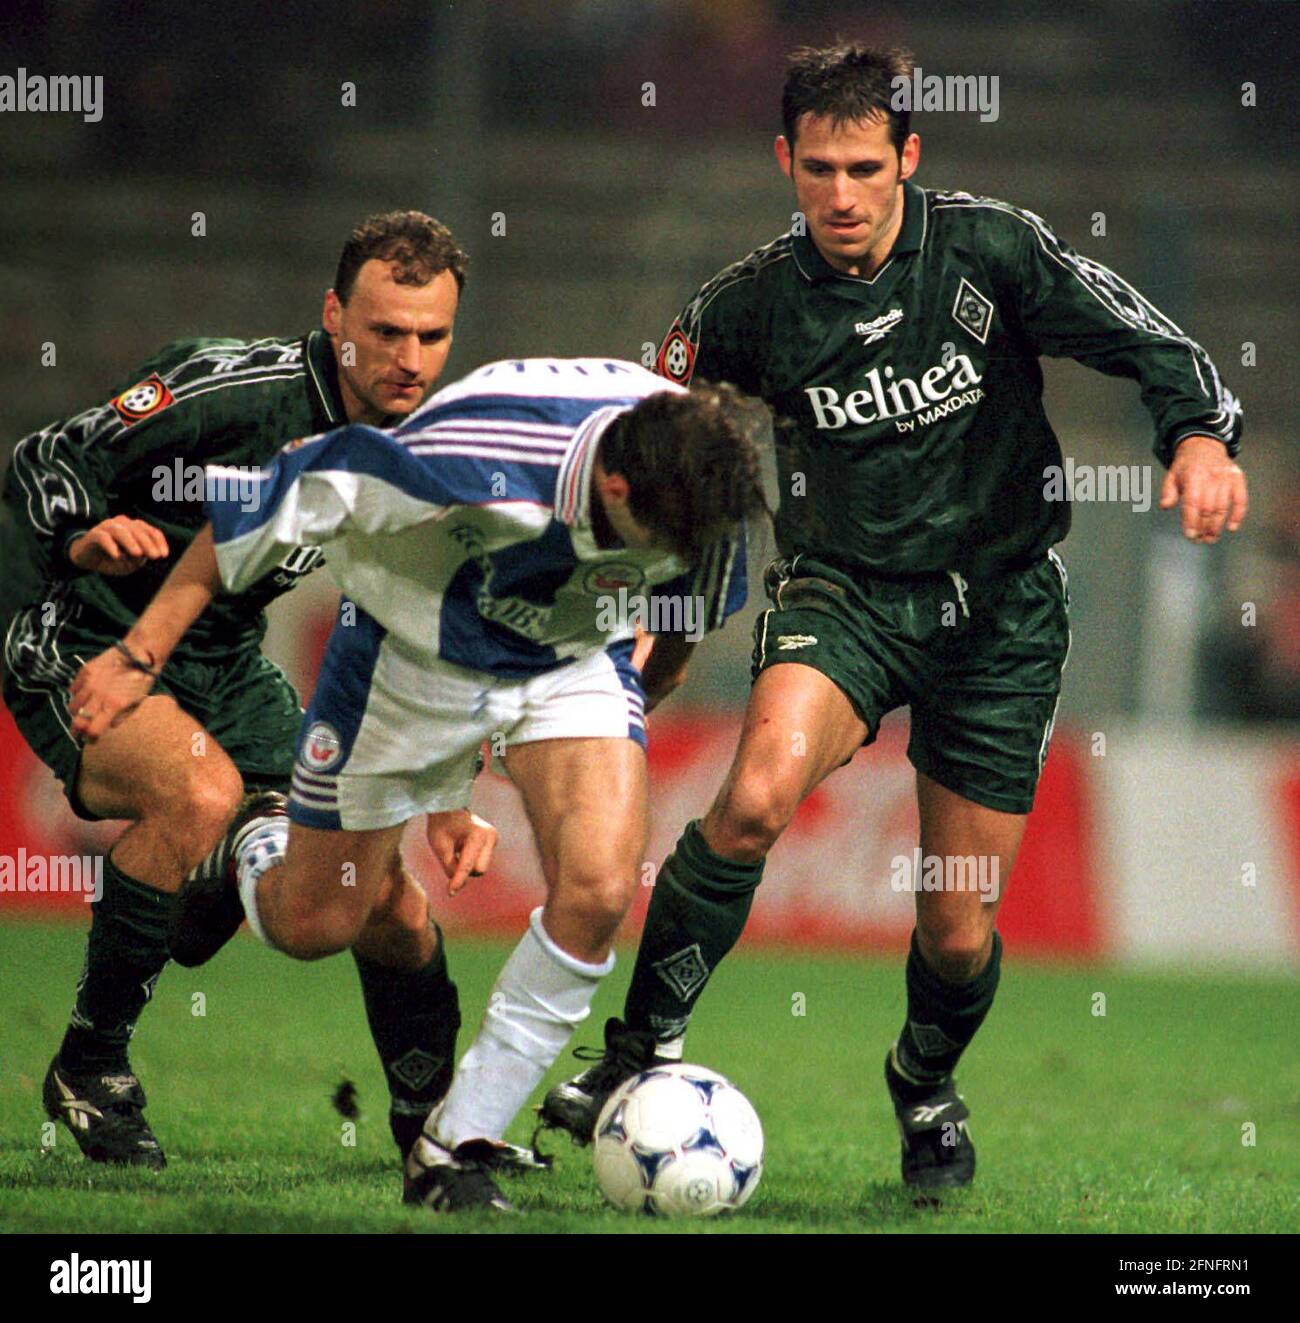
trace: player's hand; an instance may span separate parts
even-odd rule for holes
[[[76,738],[93,741],[126,718],[150,694],[155,682],[153,677],[130,666],[119,651],[111,647],[81,667],[71,686],[72,735]]]
[[[645,672],[656,645],[657,637],[646,631],[638,624],[635,628],[634,646],[630,661],[642,677],[645,703],[644,711],[647,715],[672,691],[661,686],[657,687],[645,680]]]
[[[634,648],[631,657],[631,662],[639,672],[644,672],[646,664],[655,644],[655,636],[647,632],[638,624],[635,628]]]
[[[114,516],[103,521],[73,541],[68,548],[68,558],[78,569],[114,577],[132,574],[148,562],[167,558],[169,550],[165,536],[161,531],[145,521],[124,516]]]
[[[1236,533],[1248,510],[1247,485],[1244,473],[1227,454],[1226,445],[1213,437],[1196,435],[1180,442],[1161,489],[1159,508],[1168,509],[1181,502],[1181,529],[1191,541],[1209,544],[1216,542],[1226,523],[1227,531]]]
[[[494,826],[465,809],[428,814],[427,837],[430,846],[448,878],[448,894],[453,897],[461,890],[470,876],[481,876],[490,866],[498,834]]]

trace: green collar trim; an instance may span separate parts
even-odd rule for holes
[[[331,341],[323,329],[318,329],[305,336],[303,357],[307,367],[309,385],[308,390],[314,415],[319,415],[323,421],[322,430],[345,423],[347,418],[339,386],[337,366]]]

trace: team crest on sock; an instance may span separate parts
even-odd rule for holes
[[[682,1001],[687,1001],[702,987],[710,972],[697,942],[654,964],[653,968],[659,976],[676,994]]]
[[[920,1054],[924,1057],[940,1056],[958,1049],[960,1045],[947,1036],[939,1026],[921,1024],[908,1020],[908,1027],[910,1035]]]
[[[418,1092],[428,1085],[440,1067],[444,1064],[444,1060],[419,1049],[414,1048],[387,1065],[390,1073],[412,1090]]]

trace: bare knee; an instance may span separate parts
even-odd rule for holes
[[[348,909],[337,907],[320,909],[296,911],[282,917],[275,927],[273,939],[276,948],[295,959],[316,960],[347,950],[356,943],[364,926]]]
[[[565,949],[584,958],[595,960],[602,959],[630,906],[635,891],[636,879],[632,870],[612,866],[607,869],[591,868],[563,873],[548,903],[548,933]]]
[[[918,926],[918,943],[926,963],[939,978],[946,982],[956,984],[968,982],[976,978],[986,966],[991,953],[992,931],[980,925],[950,925],[935,931],[926,931]]]
[[[789,824],[798,806],[798,799],[764,776],[747,774],[728,784],[706,818],[704,826],[706,838],[713,849],[724,857],[745,862],[756,862],[767,854]]]
[[[194,760],[194,767],[168,785],[155,812],[143,814],[143,820],[153,817],[156,826],[170,844],[177,857],[191,867],[199,862],[217,843],[233,818],[243,797],[243,783],[239,771],[224,757],[221,761]]]

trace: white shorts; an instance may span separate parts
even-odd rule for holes
[[[317,687],[305,713],[292,780],[289,818],[308,827],[337,830],[369,830],[398,825],[417,815],[461,808],[468,804],[479,753],[486,740],[499,747],[557,738],[628,738],[645,745],[644,696],[629,641],[527,678],[503,678],[436,659],[414,659],[395,650],[376,621],[352,603],[356,623],[336,624],[328,642]]]

